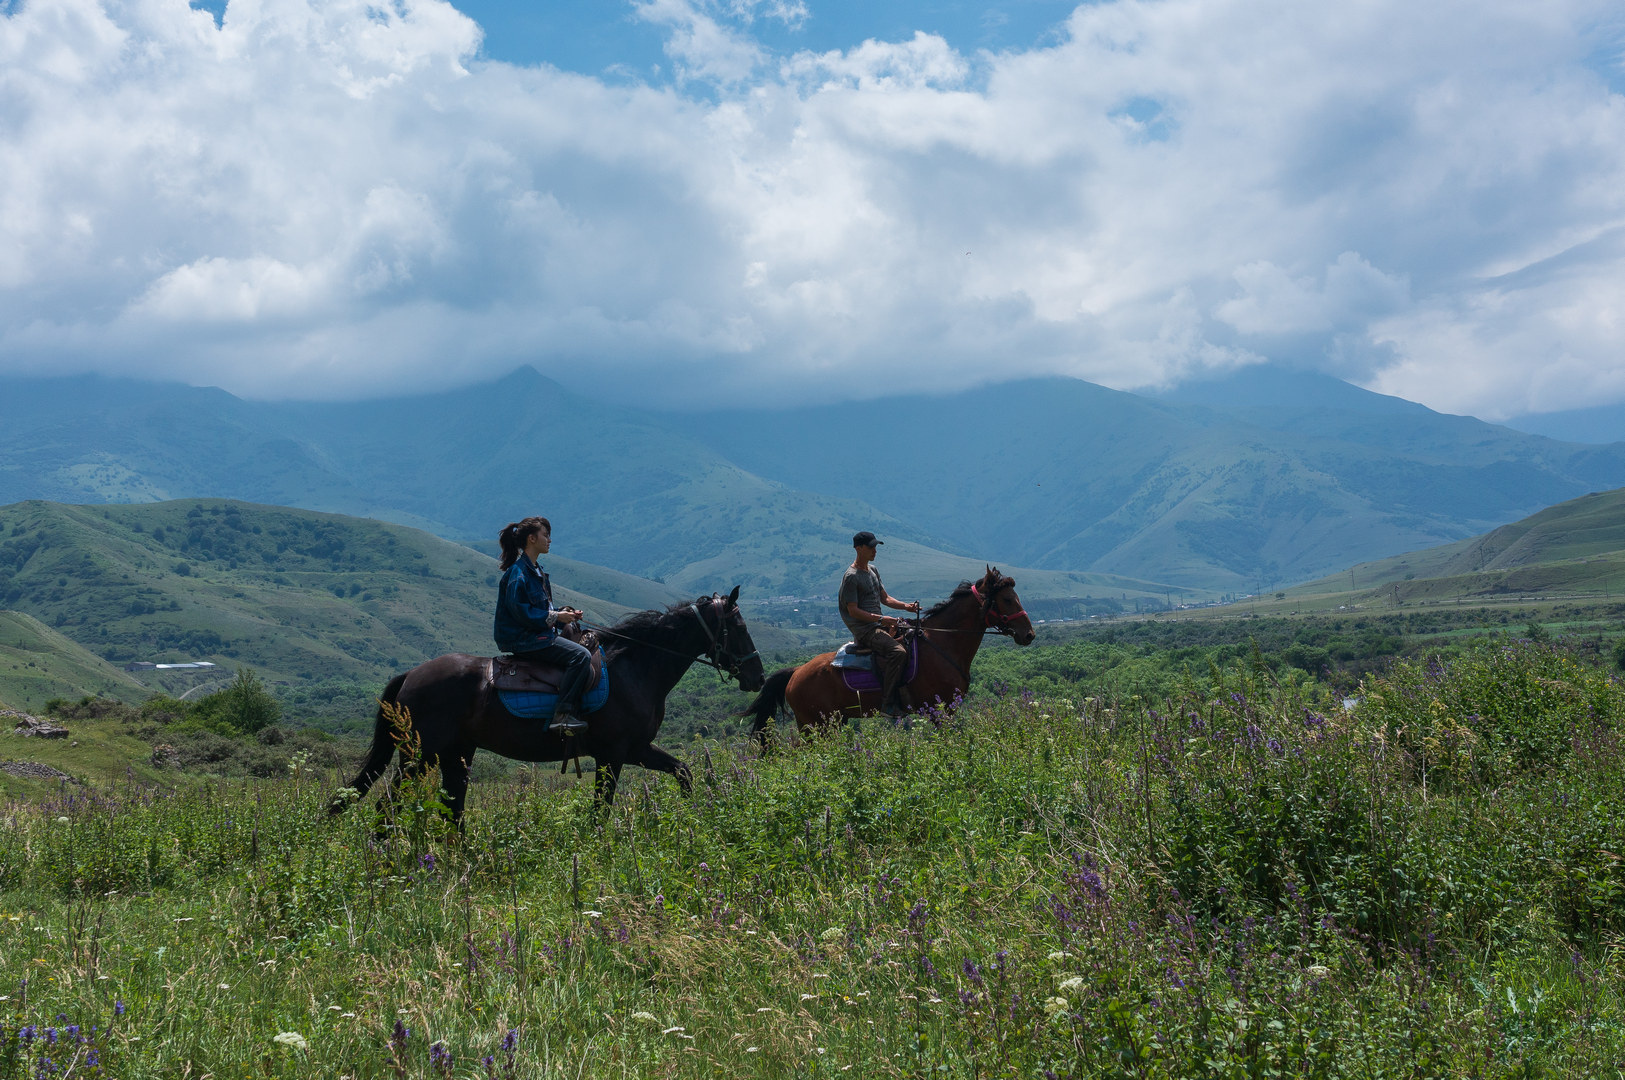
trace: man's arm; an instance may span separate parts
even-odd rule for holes
[[[847,604],[846,610],[856,621],[891,625],[897,621],[894,617],[874,614],[863,610],[855,600]]]
[[[882,601],[885,606],[913,612],[918,612],[920,608],[919,602],[906,602],[900,601],[893,597],[888,592]]]

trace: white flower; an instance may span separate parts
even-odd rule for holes
[[[844,928],[839,926],[832,926],[824,930],[820,935],[820,940],[827,942],[832,942],[838,940],[844,936],[845,932]]]
[[[657,1025],[661,1022],[655,1015],[646,1011],[639,1011],[631,1014],[629,1019],[642,1023],[652,1025]]]
[[[684,1032],[685,1028],[681,1026],[673,1026],[663,1030],[661,1034],[671,1034]]]
[[[1307,973],[1318,978],[1325,978],[1331,973],[1328,967],[1318,965],[1311,965],[1306,968]]]
[[[1051,1017],[1070,1011],[1070,1002],[1064,997],[1057,996],[1046,999],[1043,1005],[1044,1012]]]
[[[273,1037],[273,1042],[301,1051],[308,1049],[308,1042],[301,1034],[294,1032],[282,1032]]]
[[[69,817],[65,816],[59,816],[54,820],[59,824],[70,824],[71,822]]]
[[[1065,951],[1052,951],[1047,956],[1048,960],[1054,962],[1069,958],[1071,954]]]
[[[223,982],[218,985],[218,989],[224,990],[228,990],[231,988],[229,984]]]
[[[754,1053],[759,1052],[759,1047],[754,1046],[750,1046],[745,1049],[745,1053]]]
[[[1071,976],[1059,982],[1059,989],[1063,991],[1070,992],[1079,990],[1085,985],[1085,979],[1081,976]]]

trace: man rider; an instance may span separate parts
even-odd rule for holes
[[[909,712],[913,705],[903,681],[908,659],[907,648],[889,633],[899,622],[898,617],[882,614],[881,606],[912,612],[919,612],[919,602],[901,602],[888,594],[872,564],[881,543],[873,532],[866,530],[854,534],[855,561],[844,572],[838,594],[839,614],[859,647],[871,651],[882,683],[881,692],[882,712],[894,718]]]

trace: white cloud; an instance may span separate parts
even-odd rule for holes
[[[830,53],[771,57],[751,31],[764,18],[795,25],[809,9],[791,0],[639,0],[634,14],[665,29],[675,85],[619,85],[554,70],[476,61],[480,29],[442,0],[232,0],[221,26],[180,0],[27,0],[0,13],[0,360],[7,370],[107,369],[177,376],[257,394],[362,394],[490,376],[523,362],[648,399],[718,393],[841,396],[1061,371],[1127,388],[1282,355],[1443,407],[1499,414],[1625,397],[1619,298],[1624,292],[1625,105],[1595,58],[1617,53],[1606,0],[1305,4],[1274,0],[1124,0],[1078,7],[1053,45],[967,57],[925,32]]]

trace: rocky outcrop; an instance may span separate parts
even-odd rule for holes
[[[14,729],[15,734],[25,737],[50,738],[67,738],[70,733],[68,728],[37,717],[7,709],[9,715],[19,718]]]
[[[15,776],[32,779],[65,781],[78,784],[79,780],[71,775],[49,766],[35,762],[7,762],[0,762],[0,771]]]

